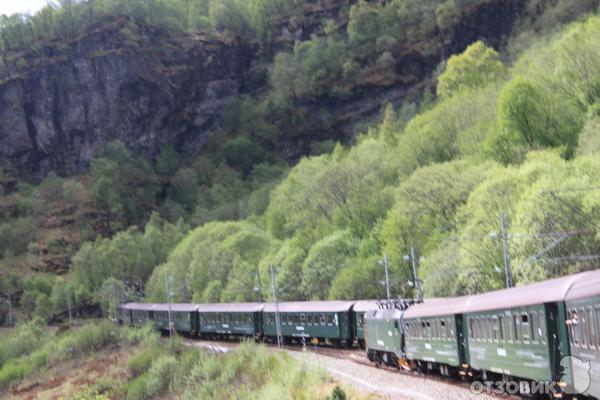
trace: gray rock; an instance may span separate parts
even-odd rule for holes
[[[65,56],[54,57],[45,65],[32,68],[26,73],[0,84],[0,160],[7,160],[18,175],[41,178],[52,171],[62,175],[85,169],[99,148],[108,141],[119,140],[136,152],[149,156],[155,155],[163,144],[169,143],[184,151],[197,151],[203,147],[219,120],[224,107],[239,94],[242,84],[242,75],[253,55],[238,42],[215,36],[199,35],[171,42],[164,32],[146,32],[142,44],[128,44],[121,36],[120,29],[104,31],[96,31],[70,44]]]

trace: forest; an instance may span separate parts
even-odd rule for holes
[[[23,181],[1,172],[0,268],[2,292],[29,317],[38,316],[50,323],[66,318],[67,308],[107,314],[121,300],[163,301],[165,272],[171,276],[174,302],[218,302],[270,300],[270,267],[275,266],[281,300],[381,298],[385,295],[383,257],[389,258],[393,296],[414,296],[415,285],[421,286],[426,297],[475,293],[503,287],[505,282],[500,213],[506,214],[512,270],[517,285],[591,268],[600,253],[600,42],[600,22],[595,1],[554,1],[536,19],[522,19],[501,49],[479,40],[441,63],[420,98],[395,105],[382,103],[380,119],[357,127],[358,133],[350,142],[315,141],[314,151],[290,166],[269,146],[290,133],[285,127],[302,118],[296,105],[319,98],[338,99],[356,95],[374,79],[390,82],[409,78],[394,66],[415,38],[427,38],[460,20],[475,2],[455,0],[347,2],[346,23],[324,22],[322,34],[280,49],[274,39],[282,18],[293,18],[311,2],[298,0],[108,0],[62,1],[58,7],[49,6],[33,16],[1,16],[0,79],[9,79],[30,67],[25,53],[43,52],[46,41],[72,41],[110,16],[120,15],[184,35],[202,28],[243,37],[269,48],[264,57],[267,90],[238,98],[225,114],[221,135],[216,135],[207,151],[192,158],[180,156],[172,146],[164,146],[154,160],[145,159],[118,142],[109,142],[94,158],[88,173],[71,176],[49,176],[39,183]],[[51,229],[68,215],[70,242],[55,238]],[[39,266],[60,258],[68,261],[69,271],[41,272]],[[417,282],[412,275],[411,249],[415,249],[419,274]],[[434,52],[437,43],[422,39],[421,53]],[[135,37],[140,26],[133,22],[124,27]],[[10,323],[6,304],[0,305],[0,317]],[[538,10],[542,1],[531,0],[528,8]]]

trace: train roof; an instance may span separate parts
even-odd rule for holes
[[[424,302],[415,304],[409,307],[404,313],[404,318],[413,318],[452,315],[461,313],[465,305],[469,301],[469,296],[463,296],[461,297],[425,299]]]
[[[171,311],[176,312],[192,312],[197,311],[198,305],[194,304],[186,303],[171,303]],[[169,311],[169,307],[168,304],[155,304],[153,310],[154,311]]]
[[[361,300],[356,302],[355,303],[353,309],[356,312],[362,312],[379,309],[379,304],[382,302],[378,300]]]
[[[158,303],[127,303],[121,306],[124,309],[130,310],[149,311],[168,311],[168,304]],[[171,303],[171,311],[176,312],[192,312],[197,310],[197,304],[181,303]]]
[[[539,304],[566,301],[600,295],[600,269],[566,276],[507,289],[497,290],[476,295],[442,299],[429,299],[422,303],[411,306],[404,314],[405,318],[427,317],[442,316],[455,314],[472,313],[506,309],[529,306]]]
[[[378,319],[400,319],[402,316],[404,311],[395,308],[393,309],[371,309],[367,311],[365,315],[367,320]]]
[[[567,301],[596,296],[600,296],[600,270],[596,270],[594,271],[589,271],[579,275],[582,277],[576,281],[568,292],[565,299]]]
[[[151,311],[155,305],[154,303],[127,303],[122,306],[123,309],[130,310]]]
[[[197,311],[202,312],[259,312],[263,310],[264,304],[262,303],[207,303],[205,304],[196,304],[197,308]]]
[[[356,303],[353,301],[303,301],[301,302],[282,302],[278,303],[279,312],[343,312],[351,310],[349,309]],[[275,312],[276,308],[274,303],[265,303],[264,312]]]
[[[575,274],[512,288],[498,290],[471,296],[469,301],[463,309],[463,313],[469,313],[521,307],[539,304],[564,301],[568,298],[579,296],[585,297],[585,293],[591,291],[586,288],[586,282],[600,282],[600,270],[596,270]],[[600,293],[600,289],[596,289],[594,293]]]

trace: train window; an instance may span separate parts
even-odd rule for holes
[[[429,338],[433,337],[432,336],[432,330],[431,323],[428,319],[426,322],[426,336]]]
[[[432,337],[437,338],[439,337],[439,320],[435,319],[434,318],[431,325],[432,325],[431,329],[432,333]]]
[[[523,342],[528,343],[530,339],[531,335],[530,334],[530,325],[529,321],[530,319],[528,314],[526,313],[522,313],[521,316],[521,335]]]
[[[452,339],[454,336],[454,321],[453,321],[450,319],[448,319],[448,324],[450,331],[450,333],[448,337],[448,340],[452,340]]]
[[[495,340],[494,333],[494,324],[493,317],[489,316],[488,316],[486,320],[487,322],[487,337],[490,342]]]
[[[304,325],[306,322],[306,314],[302,313],[300,315],[300,323]]]
[[[329,325],[333,325],[334,323],[334,318],[333,314],[327,314],[327,324]]]
[[[474,338],[473,322],[473,318],[471,317],[470,316],[468,320],[469,328],[468,326],[469,333],[469,337]]]
[[[512,325],[512,318],[507,313],[503,319],[504,321],[504,338],[505,338],[507,342],[512,343],[513,339],[513,335],[514,329]]]
[[[588,344],[590,348],[594,349],[596,346],[596,333],[594,319],[593,309],[591,307],[587,307],[587,322],[588,330],[587,328],[588,338]]]
[[[310,313],[306,315],[306,324],[308,325],[312,325],[313,323],[313,318],[312,313],[311,315]]]
[[[521,321],[519,315],[515,314],[514,316],[513,314],[513,325],[514,341],[517,342],[520,340],[520,336],[519,332],[521,328],[520,321]]]
[[[533,312],[531,313],[530,324],[531,340],[533,343],[537,343],[539,339],[538,327],[538,323],[537,312]]]
[[[589,346],[589,324],[585,308],[582,308],[579,313],[581,321],[580,335],[581,341],[583,347],[588,348]]]
[[[538,330],[541,342],[546,344],[546,327],[545,312],[541,311],[539,315],[540,320],[539,321],[539,326]]]
[[[500,332],[499,321],[497,316],[493,316],[492,319],[492,340],[496,342],[500,340]]]
[[[567,311],[567,322],[569,334],[569,338],[570,344],[576,346],[576,348],[579,344],[579,341],[577,336],[576,335],[577,331],[575,329],[579,327],[573,324],[571,324],[577,311],[570,309],[568,310]]]
[[[440,337],[445,340],[447,337],[447,331],[446,320],[441,320],[440,323]]]
[[[581,308],[583,309],[578,309],[580,324],[579,332],[580,340],[582,347],[587,348],[588,346],[588,321],[585,308]]]
[[[497,316],[497,323],[498,335],[498,339],[499,341],[503,341],[505,340],[504,335],[504,320],[502,315],[498,315],[500,316]]]
[[[595,325],[597,334],[596,337],[596,343],[599,348],[600,348],[600,306],[596,306],[595,308],[596,326]]]
[[[322,325],[326,325],[326,317],[324,313],[321,313],[320,316],[319,321],[321,326]]]
[[[486,317],[481,317],[481,337],[482,341],[487,341],[487,321]]]

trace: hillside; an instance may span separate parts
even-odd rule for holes
[[[0,268],[3,290],[19,308],[17,319],[38,314],[50,322],[65,318],[67,304],[82,314],[97,313],[124,298],[164,299],[164,271],[172,275],[176,301],[247,301],[268,297],[269,265],[276,264],[283,299],[368,298],[382,297],[380,258],[390,256],[394,295],[413,295],[409,253],[415,247],[425,294],[435,296],[476,292],[503,286],[502,244],[498,237],[500,210],[507,214],[514,276],[521,283],[592,267],[598,249],[598,111],[600,50],[594,40],[599,29],[596,1],[402,0],[385,1],[281,0],[242,1],[178,0],[148,2],[145,9],[132,0],[96,0],[48,8],[31,18],[2,18],[2,67],[0,71],[0,155],[4,164],[0,179]],[[0,315],[6,322],[9,310],[1,305]]]

